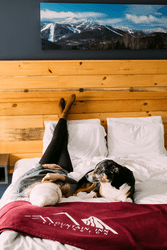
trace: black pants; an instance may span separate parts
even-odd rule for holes
[[[73,169],[67,146],[68,142],[68,138],[67,121],[64,119],[60,118],[54,130],[53,136],[51,141],[43,155],[39,163],[42,164],[46,164],[53,163],[57,164],[69,172],[73,171]]]

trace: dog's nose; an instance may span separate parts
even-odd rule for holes
[[[85,177],[88,178],[89,174],[86,174]]]
[[[88,173],[85,175],[87,180],[91,182],[92,182],[94,177],[93,172],[89,172],[91,173]]]

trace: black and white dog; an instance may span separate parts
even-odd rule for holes
[[[125,167],[120,165],[112,160],[103,160],[97,164],[94,170],[89,172],[83,177],[79,183],[79,188],[76,193],[83,191],[89,192],[92,191],[96,194],[97,197],[104,197],[110,199],[114,201],[125,201],[132,202],[134,201],[133,197],[135,189],[135,179],[132,171]],[[83,187],[83,183],[88,183],[85,185]]]

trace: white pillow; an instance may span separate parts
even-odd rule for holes
[[[111,119],[107,121],[108,135],[108,147],[109,155],[113,155],[118,157],[133,156],[141,157],[144,156],[156,156],[166,154],[166,151],[164,147],[164,129],[163,124],[157,122],[139,123],[141,122],[122,123],[124,122],[112,121]]]
[[[106,133],[103,126],[100,125],[100,120],[98,119],[89,119],[91,120],[69,121],[68,122],[68,134],[69,132],[68,148],[71,159],[71,160],[76,159],[88,159],[92,158],[96,156],[107,156],[108,151],[107,150],[106,141],[105,139]],[[43,154],[46,149],[52,138],[53,132],[55,127],[57,123],[57,121],[45,121],[45,131],[43,139]]]
[[[141,124],[146,123],[162,123],[162,119],[161,116],[151,116],[149,117],[129,117],[125,118],[127,117],[123,118],[107,118],[107,124],[111,123],[109,122],[111,121],[115,121],[125,123]]]
[[[41,183],[34,186],[30,193],[29,201],[30,201],[32,205],[36,205],[41,207],[43,206],[47,206],[52,205],[52,206],[60,202],[62,197],[62,193],[60,189],[56,184],[52,183],[47,183]]]
[[[100,125],[101,124],[100,119],[87,119],[83,120],[69,120],[68,119],[67,124],[73,124],[84,123],[99,124]]]
[[[12,183],[16,182],[21,176],[31,169],[36,167],[36,164],[39,163],[40,159],[41,158],[31,158],[29,159],[21,159],[16,162],[14,166],[14,171],[12,177]]]

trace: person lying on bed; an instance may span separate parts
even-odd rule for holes
[[[76,191],[77,187],[77,182],[73,179],[68,177],[68,173],[73,171],[72,165],[67,146],[68,141],[67,118],[70,110],[76,98],[75,94],[71,95],[66,104],[64,98],[61,98],[59,104],[60,113],[59,116],[59,120],[54,130],[52,139],[46,150],[43,155],[36,167],[30,170],[20,177],[17,183],[17,193],[24,197],[30,195],[32,190],[37,184],[46,183],[53,183],[57,185],[60,189],[62,193],[65,197],[69,197]]]

